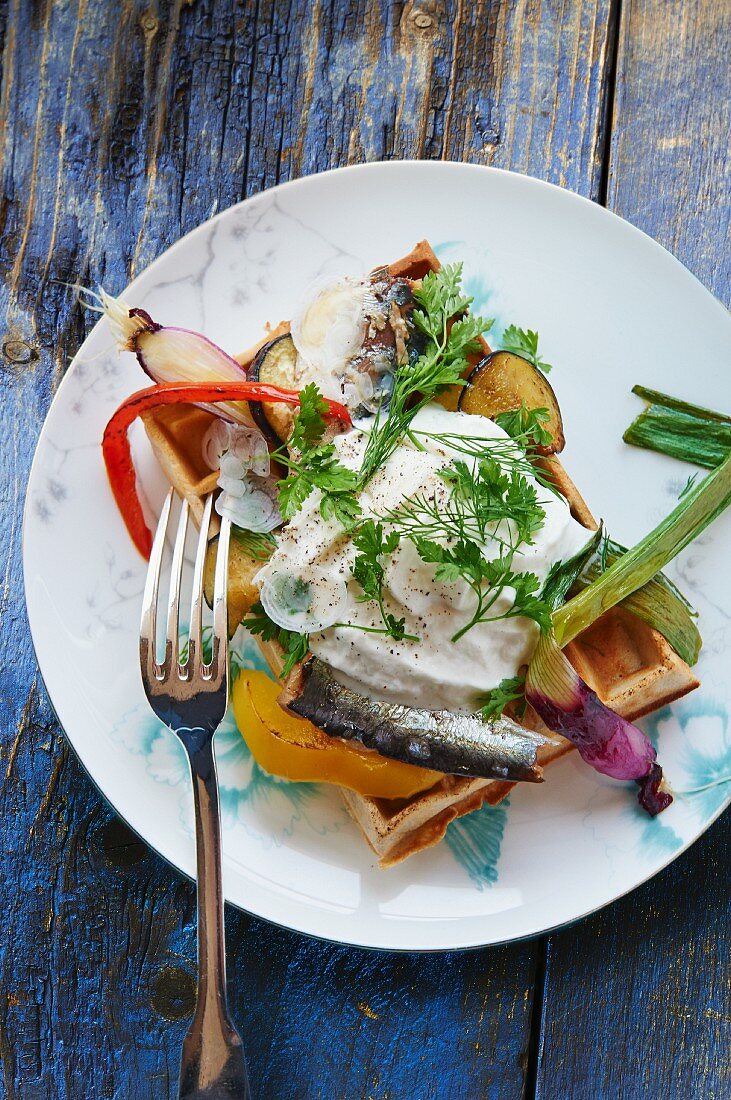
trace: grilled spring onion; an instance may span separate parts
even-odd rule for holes
[[[553,630],[541,637],[528,670],[526,681],[526,698],[550,728],[562,734],[575,744],[584,760],[598,771],[619,779],[633,779],[639,784],[639,802],[652,816],[666,808],[673,798],[663,787],[662,771],[656,761],[654,747],[641,730],[606,707],[570,665],[561,648],[607,611],[647,584],[661,569],[708,526],[731,502],[731,456],[685,495],[670,515],[634,547],[622,555],[600,576],[553,614]]]
[[[694,621],[695,612],[672,582],[663,573],[659,573],[641,588],[624,599],[621,606],[662,634],[680,657],[689,665],[696,664],[702,643],[700,634]],[[555,610],[564,602],[569,591],[581,591],[594,581],[626,551],[624,547],[605,536],[601,527],[588,545],[573,558],[554,567],[546,581],[541,597]]]
[[[553,623],[557,642],[562,647],[593,623],[601,614],[644,586],[731,504],[731,454],[718,467],[690,489],[669,515],[634,547],[622,555],[599,577],[580,593],[553,614]]]
[[[663,573],[659,573],[643,586],[622,601],[622,607],[662,634],[681,659],[691,666],[697,662],[702,643],[701,637],[695,622],[696,613],[674,584]],[[579,591],[584,589],[627,552],[626,548],[608,538],[600,551],[591,558],[574,585]]]
[[[731,416],[700,407],[651,389],[636,384],[632,392],[649,403],[647,408],[630,424],[623,437],[626,443],[649,449],[708,468],[713,468],[731,452]]]

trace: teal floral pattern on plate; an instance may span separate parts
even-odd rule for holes
[[[448,827],[445,838],[446,843],[457,862],[466,872],[478,889],[482,889],[496,882],[498,878],[498,864],[506,822],[509,799],[494,807],[486,804],[476,811],[452,822]]]
[[[322,836],[338,831],[350,823],[345,809],[326,797],[318,784],[292,782],[268,773],[257,764],[237,726],[230,707],[215,736],[222,823],[227,827],[239,825],[264,847],[279,846],[300,826],[307,827]],[[192,836],[193,809],[186,755],[180,741],[163,723],[159,722],[144,704],[129,712],[115,728],[113,736],[133,752],[143,757],[148,774],[158,782],[180,788],[180,824]],[[230,651],[231,683],[242,669],[268,670],[256,642],[245,630],[239,629]]]

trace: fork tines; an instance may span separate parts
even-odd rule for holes
[[[140,659],[143,681],[148,694],[164,684],[169,692],[174,682],[194,686],[198,691],[218,688],[227,676],[227,584],[230,522],[226,517],[221,520],[214,581],[212,628],[212,657],[207,664],[203,658],[202,628],[204,591],[204,573],[212,513],[213,495],[207,497],[201,522],[193,574],[190,625],[186,661],[180,662],[180,604],[190,506],[186,500],[182,502],[173,549],[167,608],[167,626],[163,662],[157,662],[156,647],[158,607],[168,531],[175,493],[172,488],[164,503],[153,542],[144,593],[140,633]]]

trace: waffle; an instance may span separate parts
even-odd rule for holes
[[[609,611],[564,650],[575,669],[604,702],[624,717],[635,719],[678,699],[699,685],[694,675],[659,633],[620,607]],[[407,800],[388,800],[365,797],[341,788],[344,803],[384,868],[440,842],[450,822],[487,804],[494,806],[504,799],[515,784],[503,781],[445,775],[433,788]],[[215,487],[216,476],[206,468],[201,455],[201,439],[213,418],[211,414],[190,406],[173,406],[151,411],[144,416],[145,428],[159,463],[178,492],[188,500],[195,518],[201,518],[203,497]],[[588,529],[596,529],[596,522],[582,497],[555,455],[542,461],[559,491],[566,497],[574,517]],[[420,278],[440,265],[428,242],[422,240],[409,255],[389,266],[391,275]],[[553,733],[553,742],[539,750],[539,763],[545,766],[574,749],[571,743]],[[236,358],[246,368],[262,344],[289,329],[284,321],[256,345]],[[272,642],[262,647],[267,660],[275,673],[281,666],[280,652]],[[523,721],[529,728],[550,733],[530,707]],[[252,562],[252,578],[260,564]]]

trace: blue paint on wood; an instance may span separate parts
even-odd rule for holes
[[[177,1057],[195,993],[193,887],[144,847],[110,812],[65,744],[37,677],[23,610],[19,522],[33,445],[54,389],[89,326],[66,282],[120,286],[187,230],[211,214],[280,180],[351,161],[406,156],[446,156],[528,171],[593,197],[599,196],[610,41],[610,0],[554,5],[415,3],[357,0],[336,4],[233,0],[38,1],[1,0],[3,67],[0,94],[0,265],[0,361],[4,403],[0,450],[2,589],[0,643],[0,887],[5,928],[0,944],[0,1096],[13,1100],[168,1100],[176,1095]],[[226,917],[233,1010],[247,1039],[255,1095],[281,1099],[523,1097],[537,950],[532,944],[436,957],[381,955],[320,944],[229,911]],[[644,1064],[655,1067],[655,1079],[641,1095],[726,1095],[728,918],[722,919],[724,826],[720,825],[669,874],[594,920],[551,941],[537,1082],[539,1096],[631,1096]],[[640,213],[652,233],[677,224],[685,199],[724,179],[724,155],[718,144],[726,65],[711,54],[724,39],[723,6],[695,1],[669,19],[656,12],[652,24],[697,41],[673,75],[663,42],[642,62],[658,74],[631,100],[640,68],[631,55],[620,85],[621,127],[633,157],[624,159],[615,137],[610,191],[620,209]],[[719,249],[729,205],[722,196],[712,222],[696,214],[686,258],[723,293]],[[660,110],[664,145],[634,122]],[[648,188],[638,169],[643,162],[671,186]],[[640,49],[652,37],[636,27],[624,46]],[[677,141],[709,130],[716,144]],[[703,1063],[702,1089],[693,1089],[692,1066]],[[688,134],[675,132],[677,119],[687,119]]]

